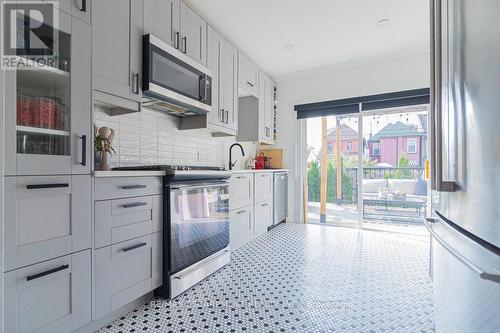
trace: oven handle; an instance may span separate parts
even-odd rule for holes
[[[201,189],[207,188],[222,187],[227,187],[229,186],[229,182],[227,182],[225,183],[214,184],[206,185],[186,186],[174,187],[170,187],[171,190],[178,191],[186,190]]]

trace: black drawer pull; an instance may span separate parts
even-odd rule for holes
[[[138,244],[125,248],[122,249],[123,252],[127,252],[138,248],[146,246],[148,244],[145,242],[143,243]]]
[[[69,187],[69,183],[53,183],[51,184],[34,184],[28,185],[25,187],[29,190],[36,189],[40,189],[59,188],[65,188]]]
[[[32,275],[27,276],[27,281],[29,281],[40,278],[44,276],[52,274],[69,268],[69,265],[66,264],[56,268],[48,270],[44,272],[39,273]]]
[[[122,189],[138,189],[145,188],[148,186],[144,185],[124,185],[126,186],[121,186]]]
[[[122,205],[123,208],[131,208],[136,207],[145,206],[148,204],[145,202],[138,202],[134,203],[126,204]]]
[[[247,81],[246,83],[252,87],[254,87],[254,84],[250,83],[252,82]]]
[[[86,159],[87,141],[87,137],[86,135],[82,135],[80,138],[82,141],[82,148],[81,163],[80,163],[82,166],[86,166]]]
[[[86,0],[82,0],[82,2],[80,10],[82,12],[86,12],[87,10],[87,2]]]

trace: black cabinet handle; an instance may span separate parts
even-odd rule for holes
[[[133,81],[134,79],[133,86],[133,93],[135,94],[139,94],[139,88],[140,84],[139,73],[134,73],[133,76]]]
[[[122,189],[138,189],[145,188],[148,186],[144,185],[124,185],[126,186],[121,186]]]
[[[123,208],[131,208],[136,207],[145,206],[148,204],[145,202],[138,202],[134,203],[126,204],[122,205]]]
[[[86,135],[82,135],[80,138],[82,141],[82,148],[81,163],[79,163],[83,166],[86,166],[87,161],[86,160],[87,141],[87,137]]]
[[[40,189],[59,188],[65,188],[69,187],[69,183],[52,183],[50,184],[34,184],[28,185],[25,187],[29,190],[36,189]]]
[[[86,0],[82,0],[80,11],[82,12],[86,12],[87,10],[87,2]]]
[[[252,82],[247,81],[246,83],[252,87],[254,87],[254,84],[250,83]]]
[[[44,276],[52,274],[69,268],[69,265],[66,264],[56,268],[48,270],[44,272],[39,273],[32,275],[30,275],[26,277],[27,281],[29,281],[40,278]]]
[[[177,49],[179,49],[180,32],[178,30],[176,33],[175,31],[174,46]]]
[[[148,244],[145,242],[143,243],[142,243],[135,245],[125,248],[122,249],[123,252],[127,252],[138,248],[146,246]]]
[[[183,53],[186,54],[187,52],[187,37],[185,36],[182,38],[183,42]]]
[[[225,110],[225,123],[228,124],[229,115],[229,111],[227,110]]]

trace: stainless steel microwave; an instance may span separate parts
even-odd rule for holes
[[[147,107],[162,111],[180,117],[205,114],[211,111],[212,97],[212,74],[207,68],[193,60],[178,50],[150,34],[145,34],[143,38],[143,73],[142,77],[143,105]]]

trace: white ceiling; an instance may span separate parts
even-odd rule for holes
[[[336,64],[401,52],[409,52],[426,48],[429,36],[428,1],[424,0],[185,0],[215,28],[251,58],[270,75],[275,76]],[[377,25],[378,20],[388,18],[392,21],[386,26]],[[293,44],[294,48],[290,51],[283,48],[287,44]]]

